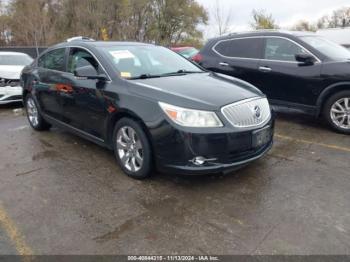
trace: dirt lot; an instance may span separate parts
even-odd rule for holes
[[[186,177],[163,174],[155,174],[151,180],[136,181],[125,176],[115,163],[112,152],[55,128],[48,132],[38,133],[29,128],[25,117],[19,112],[14,112],[14,107],[0,107],[0,254],[180,254],[350,254],[350,137],[334,133],[317,121],[301,115],[278,115],[274,148],[267,156],[237,172],[223,176]]]

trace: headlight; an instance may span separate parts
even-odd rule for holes
[[[161,107],[168,117],[176,123],[182,126],[191,127],[222,127],[223,125],[219,118],[217,117],[216,113],[208,111],[195,110],[191,109],[183,108],[164,103],[159,102],[160,107]]]

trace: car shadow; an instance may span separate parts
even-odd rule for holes
[[[327,124],[325,120],[320,117],[316,118],[312,116],[296,112],[292,112],[276,111],[276,120],[277,126],[279,126],[286,123],[289,124],[289,123],[294,124],[302,128],[309,129],[318,129],[327,132],[336,132],[331,130],[331,129]]]
[[[12,109],[23,108],[23,103],[21,102],[14,102],[16,103],[4,104],[0,104],[0,109]]]

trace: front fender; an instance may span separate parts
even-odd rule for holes
[[[350,81],[343,81],[345,82],[340,82],[330,85],[323,90],[319,96],[317,100],[316,106],[317,108],[316,116],[319,116],[321,112],[323,104],[329,96],[337,91],[339,91],[349,89],[350,91]]]

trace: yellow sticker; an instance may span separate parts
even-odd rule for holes
[[[130,78],[131,77],[131,73],[129,72],[121,72],[121,77],[126,78]]]

